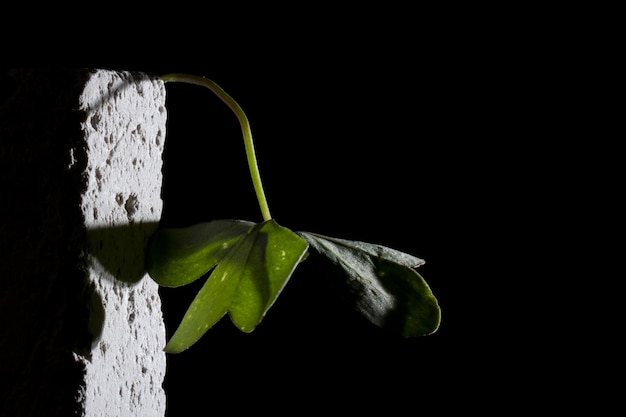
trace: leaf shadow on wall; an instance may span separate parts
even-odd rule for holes
[[[146,276],[145,264],[144,260],[147,244],[152,234],[158,227],[158,222],[140,222],[111,227],[91,228],[87,230],[87,238],[90,248],[90,254],[97,262],[101,268],[99,276],[109,280],[123,287],[131,287],[138,284],[140,280]],[[94,282],[90,280],[87,284],[85,297],[89,310],[88,330],[92,338],[91,347],[100,339],[105,319],[105,312],[102,298]],[[95,264],[91,262],[91,268],[98,268]],[[84,354],[88,355],[90,353],[85,351]],[[86,262],[90,262],[87,257]]]

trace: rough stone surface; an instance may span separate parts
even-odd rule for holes
[[[0,415],[23,416],[164,416],[166,403],[163,385],[166,362],[163,347],[166,343],[158,287],[144,272],[144,248],[161,215],[162,152],[164,147],[166,118],[164,85],[159,79],[146,74],[100,70],[14,70],[2,75],[0,95],[0,276],[0,368],[3,372],[0,396]]]

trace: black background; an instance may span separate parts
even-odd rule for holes
[[[252,407],[260,412],[344,412],[381,411],[387,414],[473,411],[502,413],[552,405],[577,404],[580,399],[554,392],[557,386],[578,384],[577,366],[564,353],[586,341],[595,341],[594,326],[584,321],[599,321],[584,306],[561,306],[564,299],[574,303],[597,296],[587,285],[572,286],[572,279],[587,275],[563,270],[568,265],[579,265],[589,246],[577,233],[585,213],[569,215],[580,208],[586,194],[597,195],[603,191],[588,179],[590,161],[603,161],[606,153],[586,155],[590,142],[599,140],[596,123],[587,116],[584,95],[603,80],[580,69],[597,61],[585,54],[605,41],[592,41],[585,17],[570,17],[565,9],[446,5],[398,8],[376,4],[351,8],[279,7],[273,10],[265,4],[252,13],[169,9],[157,11],[159,19],[130,19],[113,9],[119,31],[98,38],[98,26],[74,29],[46,43],[61,26],[25,46],[27,26],[13,29],[4,48],[16,48],[26,57],[68,53],[62,65],[80,59],[74,66],[155,73],[183,72],[212,78],[240,103],[251,121],[261,173],[274,219],[286,227],[391,246],[426,260],[420,271],[441,303],[441,327],[434,335],[409,339],[396,338],[372,326],[319,283],[328,277],[311,262],[301,264],[274,306],[253,333],[243,335],[225,317],[188,351],[167,357],[168,417]],[[248,173],[240,130],[234,115],[206,88],[170,83],[166,86],[168,115],[163,184],[163,224],[183,225],[220,218],[261,219]],[[170,337],[201,283],[161,291],[166,325]],[[582,288],[584,294],[567,297],[572,288]],[[101,13],[108,29],[112,13]],[[564,252],[562,240],[574,247]]]

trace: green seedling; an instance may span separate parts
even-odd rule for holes
[[[158,228],[150,240],[146,257],[146,268],[150,277],[161,286],[176,287],[188,284],[207,275],[207,279],[192,302],[176,330],[164,348],[167,353],[179,353],[190,347],[227,313],[235,326],[243,332],[252,332],[263,319],[300,263],[305,259],[310,251],[320,255],[315,257],[337,269],[337,278],[345,284],[347,298],[354,308],[375,325],[409,337],[432,334],[439,328],[441,314],[439,304],[425,280],[416,270],[425,261],[406,253],[376,244],[340,239],[302,231],[295,232],[277,223],[271,216],[260,177],[249,121],[239,104],[216,83],[207,78],[186,74],[175,73],[162,76],[163,82],[182,82],[206,87],[219,97],[236,115],[241,126],[249,168],[263,220],[260,224],[242,220],[216,220],[181,228]]]

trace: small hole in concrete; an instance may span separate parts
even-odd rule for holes
[[[130,221],[134,216],[137,211],[139,206],[139,202],[136,194],[131,194],[126,201],[126,202],[124,206],[127,213],[127,216]]]

